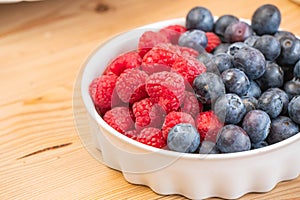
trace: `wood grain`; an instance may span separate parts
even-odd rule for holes
[[[79,96],[73,96],[76,80],[84,62],[97,46],[115,34],[145,24],[171,18],[184,17],[189,9],[200,4],[210,9],[214,15],[218,16],[229,13],[245,18],[250,18],[254,10],[260,5],[270,1],[262,0],[224,0],[196,1],[166,0],[162,1],[156,0],[149,1],[127,0],[120,1],[114,0],[47,0],[39,2],[28,2],[0,5],[0,131],[0,199],[185,199],[179,195],[163,196],[156,194],[146,187],[134,185],[127,183],[120,172],[110,169],[94,158],[93,153],[80,139],[77,130],[90,131],[87,123],[76,123],[73,111],[73,104]],[[257,194],[248,194],[240,199],[300,199],[300,177],[294,180],[281,183],[269,193]],[[283,14],[282,27],[300,35],[300,7],[287,0],[276,0],[271,2],[278,6]]]

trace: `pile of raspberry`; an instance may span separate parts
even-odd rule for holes
[[[197,128],[201,141],[207,140],[215,142],[218,130],[223,126],[214,113],[208,109],[204,109],[202,104],[197,99],[193,89],[192,84],[195,78],[206,71],[205,65],[197,59],[199,53],[194,49],[178,45],[178,39],[183,33],[187,31],[185,27],[180,25],[170,25],[158,31],[146,31],[139,39],[138,47],[136,51],[127,52],[118,56],[108,64],[104,73],[92,81],[90,85],[89,92],[98,113],[109,125],[122,134],[132,139],[154,147],[168,149],[167,140],[169,131],[176,125],[182,123],[187,123]],[[221,43],[217,36],[212,32],[208,34],[208,40],[207,51],[211,51]]]

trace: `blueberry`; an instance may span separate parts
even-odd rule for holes
[[[248,47],[248,45],[242,42],[234,42],[236,43],[232,43],[228,48],[227,52],[229,55],[234,56],[240,49],[244,47]]]
[[[281,114],[286,114],[287,110],[288,110],[289,98],[288,94],[286,92],[279,88],[271,88],[267,90],[273,92],[274,92],[278,94],[280,97],[281,102],[282,100],[283,106]]]
[[[292,121],[289,117],[284,116],[280,116],[272,120],[271,125],[271,129],[269,134],[267,138],[267,141],[269,144],[273,144],[284,140],[298,133],[299,132],[299,128],[297,124]]]
[[[261,90],[257,83],[251,80],[250,81],[250,85],[249,89],[246,94],[245,96],[259,98],[261,95]]]
[[[219,154],[220,152],[217,148],[215,143],[210,141],[203,141],[200,146],[199,151],[200,154]]]
[[[289,98],[291,99],[296,96],[299,95],[300,95],[300,80],[299,78],[295,78],[285,83],[284,87],[284,91],[288,94]]]
[[[249,78],[253,80],[254,80],[260,77],[264,74],[266,66],[266,62],[264,57],[262,53],[258,50],[254,48],[250,47],[243,47],[240,49],[234,54],[233,59],[233,63],[235,67],[240,69],[245,72],[248,77]]]
[[[226,70],[233,67],[232,61],[232,57],[226,53],[218,53],[220,54],[215,54],[210,60],[209,64],[211,65],[211,64],[215,65],[220,73],[221,73]]]
[[[242,127],[246,132],[250,138],[251,142],[253,143],[257,143],[262,141],[266,139],[268,135],[270,130],[271,120],[268,114],[265,112],[261,110],[252,110],[246,114],[243,120]]]
[[[209,104],[213,102],[220,96],[224,94],[225,94],[225,87],[221,77],[213,73],[209,72],[205,72],[197,76],[194,80],[193,84],[193,88],[197,97],[199,101],[205,104]]]
[[[300,96],[297,96],[293,98],[289,103],[288,108],[288,112],[291,119],[295,122],[300,125]]]
[[[191,29],[198,29],[206,32],[210,32],[213,31],[214,21],[214,19],[211,13],[207,8],[201,7],[193,7],[188,13],[186,17],[186,28],[190,30]]]
[[[295,37],[295,36],[292,32],[280,30],[281,31],[277,31],[274,35],[275,39],[276,38],[279,42],[281,38],[285,36],[291,37]]]
[[[223,153],[231,153],[245,151],[250,150],[251,147],[250,138],[242,128],[238,126],[229,124],[223,127],[219,132],[217,136],[217,141],[216,145],[219,150]]]
[[[231,44],[229,43],[222,43],[216,47],[213,52],[213,54],[216,54],[214,55],[221,53],[227,53],[227,51],[229,47]]]
[[[260,37],[256,35],[252,35],[250,36],[243,42],[247,45],[253,47],[256,41],[256,40]]]
[[[217,116],[218,116],[220,120],[228,124],[238,124],[242,119],[246,113],[246,108],[241,98],[237,95],[232,93],[228,93],[228,94],[223,95],[218,98],[213,106],[213,109]]]
[[[178,124],[176,125],[169,131],[167,141],[167,145],[169,149],[175,151],[180,152],[191,153],[196,151],[199,146],[200,142],[200,137],[195,127],[190,124],[185,124],[181,123],[183,124]]]
[[[196,50],[201,53],[201,52],[205,51],[205,47],[207,46],[207,38],[204,31],[199,30],[190,30],[192,31],[187,31],[180,36],[178,42],[179,46],[182,46],[192,48]]]
[[[257,149],[268,146],[269,144],[265,141],[260,141],[262,142],[255,143],[251,143],[251,149]]]
[[[274,36],[268,35],[264,35],[260,37],[259,37],[254,44],[253,47],[261,51],[265,57],[265,59],[269,61],[273,61],[280,55],[281,47],[279,42]]]
[[[206,65],[206,63],[210,61],[210,60],[213,56],[214,55],[205,51],[204,51],[198,55],[197,59],[205,65]]]
[[[300,60],[295,64],[294,69],[294,77],[296,78],[300,78]]]
[[[280,25],[281,21],[281,14],[278,8],[274,5],[269,4],[265,4],[265,5],[260,6],[254,13],[251,20],[251,25],[254,31],[259,35],[270,34],[274,34],[278,29]]]
[[[224,33],[224,41],[227,42],[233,43],[234,42],[242,42],[250,36],[253,35],[253,31],[250,25],[245,22],[239,21],[238,22],[234,22],[228,25]]]
[[[294,77],[294,73],[293,75],[294,70],[293,66],[281,66],[281,67],[284,72],[284,82],[287,82],[293,79]]]
[[[225,85],[226,90],[230,93],[234,93],[240,96],[242,96],[246,94],[250,87],[250,82],[248,78],[244,72],[240,70],[235,68],[231,68],[224,71],[221,75],[223,81]]]
[[[284,66],[288,66],[293,67],[300,58],[300,40],[295,37],[291,36],[284,36],[279,40],[281,47],[281,52],[279,56],[276,60],[278,64]]]
[[[249,96],[251,97],[247,96],[242,96],[244,97],[241,97],[244,104],[246,108],[246,113],[250,112],[252,110],[256,110],[258,101],[255,97]]]
[[[266,90],[260,97],[258,100],[258,103],[257,108],[266,112],[271,118],[275,118],[281,114],[283,107],[283,103],[280,96],[277,92],[268,90]]]
[[[263,91],[268,89],[269,88],[278,87],[282,87],[283,86],[284,78],[284,72],[280,66],[274,62],[267,62],[266,65],[266,69],[263,75],[259,78],[256,81],[260,87]]]
[[[236,16],[225,14],[227,15],[223,15],[216,20],[214,27],[214,31],[217,35],[222,36],[224,36],[225,31],[228,26],[232,23],[234,22],[238,22],[239,20]]]

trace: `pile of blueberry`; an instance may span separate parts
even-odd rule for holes
[[[259,148],[279,142],[299,133],[300,117],[300,41],[292,32],[280,30],[281,14],[277,7],[269,3],[258,8],[254,13],[251,20],[251,24],[240,20],[232,15],[222,15],[215,21],[210,11],[203,7],[195,7],[188,12],[186,19],[186,32],[179,37],[178,45],[195,49],[200,53],[198,59],[205,64],[207,71],[201,74],[195,78],[192,85],[198,100],[204,105],[205,109],[213,111],[225,125],[218,133],[216,145],[203,142],[200,151],[207,153],[228,153],[244,151]],[[207,39],[204,32],[213,32],[221,39],[222,43],[216,47],[212,53],[206,52]],[[170,131],[170,137],[178,131],[191,132],[191,128],[179,124]]]

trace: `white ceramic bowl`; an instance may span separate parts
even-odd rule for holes
[[[300,171],[300,134],[294,136],[279,143],[275,144],[259,149],[243,152],[226,154],[208,155],[179,153],[166,150],[157,149],[140,143],[126,137],[115,130],[106,123],[97,113],[88,92],[89,85],[93,79],[102,73],[109,62],[115,57],[121,53],[136,49],[140,35],[147,29],[152,29],[156,30],[171,24],[184,24],[184,19],[173,19],[152,24],[129,31],[116,36],[100,46],[88,60],[84,70],[81,85],[81,91],[83,100],[86,108],[93,120],[97,123],[98,127],[93,134],[97,147],[102,153],[103,159],[105,164],[110,167],[121,171],[128,182],[136,184],[140,184],[148,186],[157,193],[162,194],[180,194],[192,199],[201,199],[210,197],[233,198],[237,198],[249,192],[266,192],[271,190],[279,181],[294,179],[299,175]]]

